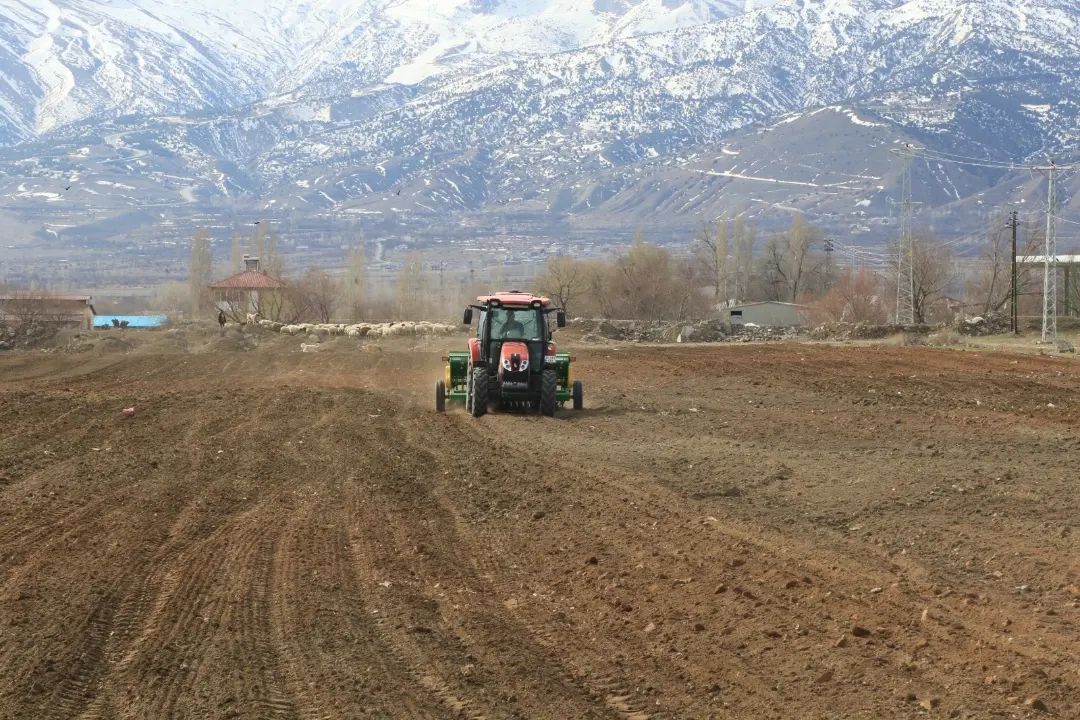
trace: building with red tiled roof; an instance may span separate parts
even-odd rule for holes
[[[217,308],[236,319],[244,319],[248,314],[266,317],[273,317],[282,304],[284,292],[289,286],[286,282],[261,271],[259,258],[245,255],[243,259],[245,264],[243,271],[211,284],[209,288],[214,296]]]

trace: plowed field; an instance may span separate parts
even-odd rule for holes
[[[476,421],[458,410],[439,416],[430,409],[439,352],[232,352],[158,355],[20,354],[0,358],[0,719],[230,718],[747,718],[1080,717],[1080,364],[1063,358],[909,349],[791,345],[583,348],[577,352],[588,409],[548,419],[493,413]]]

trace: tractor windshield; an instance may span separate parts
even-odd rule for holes
[[[530,308],[515,309],[511,308],[491,308],[492,340],[542,340],[543,319],[541,310]]]

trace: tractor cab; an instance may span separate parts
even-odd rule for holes
[[[576,409],[581,407],[582,384],[571,380],[569,354],[557,353],[553,339],[553,328],[565,326],[565,313],[547,298],[517,291],[481,296],[464,311],[463,323],[470,326],[477,315],[477,334],[470,339],[467,353],[449,353],[445,379],[436,385],[436,407],[443,410],[446,399],[464,399],[467,409],[475,416],[485,414],[489,404],[495,403],[502,409],[538,409],[545,415],[553,415],[556,406],[572,400]]]
[[[484,305],[478,307],[479,313],[476,338],[482,362],[494,358],[500,358],[502,347],[508,344],[526,344],[529,364],[538,372],[542,370],[544,350],[552,337],[552,332],[548,325],[548,315],[543,307],[504,305]]]

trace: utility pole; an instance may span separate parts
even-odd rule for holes
[[[1017,253],[1018,211],[1011,212],[1009,221],[1006,226],[1011,228],[1012,245],[1011,262],[1011,324],[1013,333],[1019,335],[1018,314],[1018,278]]]
[[[1056,186],[1057,170],[1055,161],[1051,160],[1048,172],[1047,226],[1044,253],[1044,301],[1041,343],[1055,342],[1057,338],[1057,271],[1056,234],[1057,190]]]
[[[912,225],[913,211],[911,179],[913,157],[910,153],[903,156],[904,164],[902,179],[902,203],[900,223],[900,235],[898,247],[896,323],[900,325],[914,325],[914,293]]]

